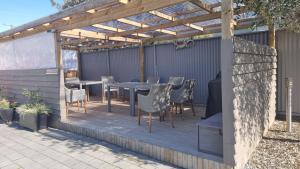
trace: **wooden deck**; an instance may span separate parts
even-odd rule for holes
[[[206,108],[200,107],[196,107],[197,116],[194,116],[189,108],[185,108],[183,115],[177,114],[174,119],[175,125],[173,129],[167,115],[164,122],[160,122],[158,116],[155,116],[153,123],[152,133],[148,133],[147,115],[143,116],[140,127],[137,123],[137,117],[129,116],[129,106],[128,102],[112,101],[112,113],[107,112],[107,107],[106,103],[100,103],[98,98],[96,101],[90,101],[88,104],[88,111],[86,115],[82,109],[78,110],[74,106],[71,110],[67,119],[56,125],[59,128],[101,139],[150,156],[160,160],[172,163],[180,167],[189,168],[199,168],[198,166],[204,166],[206,161],[208,166],[211,165],[215,165],[221,168],[226,166],[222,162],[222,157],[200,152],[197,151],[197,130],[196,123],[204,114]]]

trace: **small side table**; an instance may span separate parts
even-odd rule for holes
[[[223,143],[222,124],[222,113],[218,113],[204,120],[201,120],[196,124],[198,129],[198,151],[221,156],[223,153]]]

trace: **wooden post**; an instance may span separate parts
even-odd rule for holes
[[[270,24],[269,27],[268,38],[269,46],[273,48],[277,47],[276,46],[276,34],[275,36],[276,32],[275,29],[274,24]]]
[[[81,78],[81,62],[80,49],[78,48],[76,49],[77,53],[77,66],[78,64],[77,71],[77,76],[80,80]]]
[[[233,4],[232,0],[223,0],[222,3],[222,39],[232,39],[232,37],[234,33],[234,29],[233,12]]]
[[[64,75],[62,59],[62,55],[61,50],[62,50],[60,37],[60,33],[58,31],[55,35],[56,54],[57,66],[58,71],[59,75],[58,74],[59,78],[59,98],[58,103],[59,101],[60,114],[60,118],[63,120],[67,118],[66,104],[65,100],[64,81]]]
[[[233,102],[233,83],[232,79],[233,71],[233,64],[232,66],[233,58],[233,52],[234,48],[233,43],[234,28],[233,15],[233,0],[222,0],[222,29],[221,52],[221,67],[222,79],[221,77],[222,85],[222,101],[223,123],[223,160],[225,164],[233,166],[235,165],[235,151],[234,147],[235,143],[234,129]]]
[[[143,82],[145,81],[145,59],[144,46],[142,42],[139,47],[139,55],[140,71],[140,81]]]

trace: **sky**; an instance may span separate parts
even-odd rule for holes
[[[11,25],[15,27],[35,20],[49,15],[57,12],[58,10],[55,8],[51,6],[50,0],[1,0],[0,11],[0,32],[10,29]]]

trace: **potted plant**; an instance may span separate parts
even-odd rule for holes
[[[19,124],[23,127],[28,128],[34,131],[37,131],[41,129],[46,129],[47,127],[48,116],[50,112],[50,110],[47,105],[44,104],[41,99],[39,92],[39,90],[27,90],[27,89],[23,91],[23,95],[27,98],[27,103],[22,105],[17,108],[17,112],[19,113]]]
[[[7,101],[9,100],[3,99],[0,102],[0,116],[2,120],[6,123],[12,122],[13,120],[16,104],[15,104],[12,102]]]

